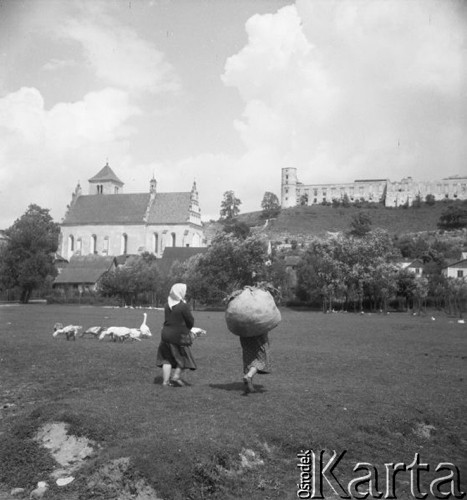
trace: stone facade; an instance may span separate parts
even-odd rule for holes
[[[162,193],[158,192],[156,179],[151,179],[148,193],[122,193],[123,185],[107,164],[98,174],[89,180],[89,195],[83,195],[79,184],[73,194],[71,203],[61,224],[60,251],[61,255],[68,259],[73,255],[87,255],[92,254],[108,256],[115,256],[129,254],[139,254],[146,251],[161,257],[166,247],[202,247],[206,246],[201,217],[197,188],[195,182],[190,192]]]
[[[372,179],[356,180],[351,183],[313,184],[305,185],[298,180],[296,168],[283,168],[281,182],[281,208],[287,208],[302,204],[310,205],[330,202],[334,199],[341,200],[346,194],[350,202],[362,200],[373,202],[384,202],[386,207],[397,207],[407,203],[411,205],[418,195],[423,202],[428,194],[434,195],[435,200],[450,199],[454,200],[458,199],[463,200],[467,199],[467,176],[460,176],[450,177],[437,181],[430,181],[424,182],[414,181],[410,176],[399,181],[393,182],[388,179]]]

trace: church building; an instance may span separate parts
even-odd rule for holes
[[[61,235],[59,253],[67,259],[74,255],[91,255],[114,256],[134,254],[145,252],[153,253],[156,257],[161,257],[165,247],[206,247],[201,218],[196,182],[194,182],[191,191],[183,192],[164,193],[157,190],[157,182],[154,178],[150,180],[148,193],[123,193],[124,183],[120,180],[107,163],[96,175],[89,179],[88,195],[83,194],[79,183],[72,195],[72,199],[61,224]]]

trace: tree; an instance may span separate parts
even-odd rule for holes
[[[437,224],[439,229],[450,230],[459,229],[467,227],[467,203],[463,202],[462,204],[452,204],[447,207],[443,212],[440,217],[438,224]]]
[[[349,231],[349,235],[361,238],[363,237],[371,231],[371,226],[372,222],[370,217],[367,213],[363,212],[359,212],[359,213],[353,216],[351,223],[351,230]]]
[[[142,302],[154,302],[154,299],[161,295],[163,286],[155,257],[148,253],[145,253],[140,256],[130,258],[123,267],[120,267],[105,274],[101,279],[99,285],[99,290],[102,295],[112,297],[119,297],[124,305],[136,305]],[[150,300],[148,300],[148,295],[150,295]]]
[[[350,303],[362,310],[364,299],[368,299],[375,309],[379,303],[380,308],[385,308],[389,300],[394,294],[396,287],[394,280],[395,268],[391,263],[398,255],[387,232],[377,229],[367,234],[366,238],[350,238],[341,236],[326,240],[314,240],[302,256],[297,268],[298,284],[298,291],[303,296],[312,300],[322,298],[324,310],[333,309],[333,303],[338,302],[347,307]]]
[[[0,264],[0,278],[5,288],[19,287],[21,290],[20,301],[25,304],[29,301],[32,291],[39,288],[45,284],[48,277],[55,277],[57,273],[54,264],[54,254],[57,250],[60,231],[59,225],[53,221],[48,209],[44,209],[32,203],[23,215],[9,228],[5,232],[8,238],[7,244],[2,254],[2,260]]]
[[[308,204],[309,198],[307,193],[305,193],[300,196],[299,203],[302,206],[307,206]]]
[[[350,207],[351,203],[349,197],[347,193],[345,193],[342,199],[342,205],[345,209],[346,208]]]
[[[398,272],[397,279],[397,294],[405,299],[405,307],[410,309],[411,301],[412,303],[416,293],[416,276],[412,273],[405,269]]]
[[[225,192],[223,196],[223,201],[222,199],[221,206],[220,215],[223,220],[236,218],[240,211],[239,207],[242,203],[240,199],[236,198],[234,191],[230,190]]]
[[[262,213],[263,218],[269,218],[276,217],[280,210],[280,205],[278,197],[274,193],[270,192],[265,192],[263,199],[261,203]]]
[[[250,228],[245,222],[239,221],[236,219],[228,219],[224,221],[223,228],[224,233],[231,233],[236,237],[243,240],[247,238],[250,234]]]
[[[421,194],[417,194],[414,199],[412,203],[412,207],[415,208],[420,208],[422,205],[422,199],[420,195]]]
[[[214,238],[212,244],[206,253],[201,254],[198,259],[185,268],[183,275],[187,283],[191,283],[190,289],[197,299],[205,303],[220,304],[232,292],[245,286],[268,280],[271,266],[268,266],[267,243],[257,236],[251,236],[245,239],[240,239],[231,234],[223,233]]]
[[[431,206],[435,205],[436,201],[436,199],[434,195],[432,194],[427,194],[425,198],[425,201],[427,205]]]

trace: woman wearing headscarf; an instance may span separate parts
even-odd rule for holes
[[[163,377],[163,386],[184,386],[187,384],[180,378],[184,369],[196,370],[196,364],[189,347],[192,342],[190,331],[194,324],[194,318],[188,305],[185,301],[185,297],[187,288],[186,284],[181,283],[177,283],[172,286],[170,291],[167,303],[165,304],[164,311],[165,318],[161,334],[161,341],[157,353],[157,358],[156,363],[158,367],[162,367]],[[172,369],[175,370],[171,379]]]

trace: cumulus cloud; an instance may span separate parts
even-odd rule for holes
[[[152,43],[142,38],[132,29],[119,23],[115,19],[108,16],[101,3],[93,4],[88,2],[83,5],[84,12],[83,16],[70,18],[58,31],[59,35],[64,39],[78,42],[82,48],[86,60],[97,76],[105,82],[114,86],[132,91],[148,91],[153,93],[166,92],[178,92],[180,88],[180,82],[174,68],[166,59],[163,53],[156,48]]]
[[[11,213],[22,214],[31,202],[51,209],[54,218],[59,221],[63,216],[75,185],[79,180],[86,193],[87,176],[93,176],[104,164],[106,159],[115,160],[121,170],[117,169],[125,182],[134,178],[138,164],[130,150],[130,140],[134,135],[140,119],[144,120],[145,108],[152,110],[150,97],[157,93],[176,94],[180,89],[180,81],[173,67],[151,41],[145,40],[131,27],[123,24],[107,2],[72,2],[52,8],[48,3],[47,14],[52,15],[52,22],[38,10],[31,18],[25,17],[25,23],[40,43],[56,44],[49,60],[40,66],[43,71],[45,92],[36,85],[5,93],[0,99],[0,132],[2,139],[0,146],[0,228],[11,225]],[[50,108],[46,106],[47,82],[61,82],[63,88],[69,87],[77,98],[66,102],[66,92],[61,93],[62,100],[52,101]],[[143,109],[143,95],[150,96]],[[56,80],[46,79],[53,73]],[[78,50],[70,51],[74,43]],[[35,40],[30,36],[29,44]],[[90,71],[83,72],[86,66]]]
[[[130,104],[126,93],[120,90],[109,88],[86,94],[81,101],[70,103],[59,103],[48,110],[44,107],[44,100],[38,89],[25,87],[0,99],[0,132],[3,138],[0,148],[0,178],[2,182],[0,201],[0,213],[7,214],[14,212],[22,214],[30,203],[36,203],[50,209],[55,219],[60,220],[70,199],[70,194],[83,170],[83,165],[100,165],[110,152],[123,160],[128,153],[128,139],[134,131],[128,125],[128,120],[140,111]],[[0,218],[0,226],[6,226],[11,223],[6,217],[4,223]],[[50,197],[50,189],[55,187],[54,196]]]
[[[461,112],[465,77],[463,61],[463,33],[466,26],[457,2],[377,0],[352,2],[331,0],[313,2],[298,0],[296,4],[282,8],[274,14],[254,15],[246,24],[248,41],[244,48],[227,60],[222,78],[225,85],[236,88],[244,102],[244,113],[233,123],[249,152],[241,162],[248,164],[255,155],[272,159],[271,163],[256,166],[277,176],[281,166],[296,166],[304,182],[347,182],[359,177],[388,177],[394,179],[409,175],[422,179],[436,178],[449,174],[461,173],[467,149],[460,138],[467,128],[465,112]]]

